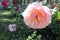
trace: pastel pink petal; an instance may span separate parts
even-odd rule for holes
[[[51,20],[51,16],[50,9],[48,7],[41,5],[38,4],[40,3],[34,2],[30,4],[29,4],[25,10],[22,14],[23,18],[24,16],[24,21],[27,26],[34,29],[40,29],[45,28],[49,25]]]

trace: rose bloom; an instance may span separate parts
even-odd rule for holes
[[[44,28],[48,26],[51,20],[51,16],[50,9],[46,6],[40,5],[39,3],[35,2],[31,3],[30,3],[22,14],[23,18],[24,16],[24,21],[27,26],[34,29],[40,29]]]
[[[16,31],[16,24],[9,24],[8,28],[10,32],[12,32]]]
[[[9,4],[5,1],[3,1],[2,4],[2,6],[7,7],[8,5]]]

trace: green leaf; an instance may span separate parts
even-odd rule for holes
[[[60,19],[60,12],[58,12],[58,19]]]

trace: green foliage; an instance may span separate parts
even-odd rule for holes
[[[58,14],[58,19],[60,19],[60,12],[58,12],[58,13],[57,16]]]
[[[15,6],[14,5],[10,5],[11,9],[10,10],[0,10],[0,40],[9,40],[10,36],[12,40],[16,40],[17,38],[18,40],[42,40],[43,39],[43,40],[54,40],[54,38],[56,36],[56,40],[60,40],[60,12],[59,11],[56,12],[52,15],[52,21],[51,21],[51,24],[46,28],[45,29],[40,29],[38,30],[36,29],[35,31],[34,29],[31,29],[26,26],[23,20],[23,17],[21,16],[21,13],[23,12],[27,5],[21,5],[20,10],[18,11],[18,13],[16,13],[16,11],[15,11]],[[14,23],[17,24],[17,29],[15,33],[17,35],[15,37],[11,36],[11,32],[8,30],[8,26],[9,24],[12,24]],[[47,0],[47,4],[46,5],[48,4],[49,1],[51,0]],[[59,8],[60,8],[60,5]],[[55,34],[55,35],[54,35]],[[57,36],[56,35],[57,35]]]

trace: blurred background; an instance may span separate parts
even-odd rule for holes
[[[60,0],[0,0],[0,40],[60,40]],[[42,4],[45,5],[51,9],[51,13],[54,14],[52,16],[52,20],[50,25],[43,29],[32,29],[26,26],[23,20],[23,18],[21,14],[26,8],[29,3],[33,3],[31,2],[37,2]]]

